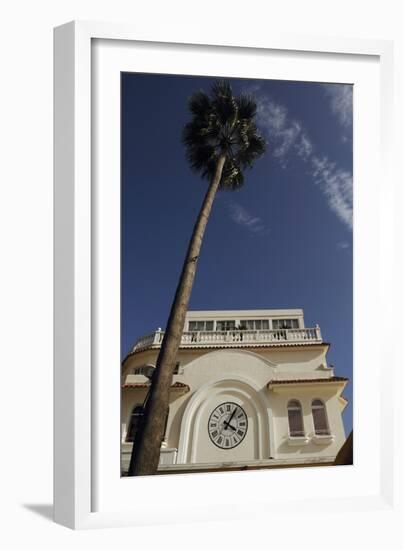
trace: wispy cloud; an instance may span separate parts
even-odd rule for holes
[[[257,100],[258,107],[257,114],[257,121],[268,140],[273,155],[284,169],[292,159],[299,159],[307,165],[307,170],[313,181],[324,195],[330,208],[339,218],[345,224],[351,229],[353,214],[353,181],[351,173],[339,167],[336,163],[331,161],[325,156],[318,155],[312,142],[302,123],[294,119],[290,116],[286,107],[274,101],[256,86],[253,91]],[[342,112],[342,104],[347,105],[349,100],[342,95],[346,92],[338,92],[342,97],[336,96],[335,92],[332,101],[333,109],[340,109],[336,112]]]
[[[350,247],[349,243],[345,241],[340,241],[342,242],[338,242],[336,246],[337,246],[337,249],[342,250],[346,250],[350,248]]]
[[[253,233],[258,234],[266,234],[270,231],[265,225],[263,221],[260,217],[254,215],[242,206],[234,201],[229,201],[228,206],[230,217],[236,224],[243,226],[248,230]]]
[[[329,97],[331,110],[338,120],[339,124],[346,129],[350,129],[352,125],[353,107],[353,86],[346,84],[323,84],[322,88],[327,96]]]
[[[312,169],[312,175],[316,184],[320,186],[328,201],[329,206],[348,227],[352,230],[353,214],[353,187],[352,174],[337,167],[335,163],[329,161],[326,157],[320,158],[313,155],[311,159]]]
[[[285,168],[292,152],[305,160],[312,152],[313,146],[302,126],[298,121],[290,119],[287,109],[283,106],[273,101],[268,97],[263,95],[258,95],[258,107],[257,114],[260,124],[267,135],[268,139],[272,142],[272,154],[280,163]]]

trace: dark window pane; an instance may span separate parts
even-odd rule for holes
[[[140,426],[143,416],[143,406],[139,405],[134,407],[133,411],[131,415],[128,429],[126,437],[126,442],[133,442],[136,434]]]
[[[318,400],[314,400],[312,404],[312,411],[315,434],[320,435],[329,435],[329,429],[327,421],[326,411],[323,403]]]
[[[225,331],[234,330],[235,328],[235,321],[217,321],[217,330],[221,331]]]
[[[303,436],[304,432],[302,412],[300,403],[294,400],[289,402],[288,407],[288,412],[289,430],[290,436]]]

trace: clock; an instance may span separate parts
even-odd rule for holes
[[[208,431],[211,441],[218,447],[222,449],[232,449],[241,443],[245,437],[247,432],[248,424],[246,413],[238,404],[231,402],[226,402],[217,406],[212,412],[208,421]]]

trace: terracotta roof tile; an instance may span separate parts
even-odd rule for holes
[[[177,381],[170,387],[173,388],[187,388],[185,389],[190,390],[189,386],[186,384]]]
[[[142,383],[138,382],[140,383],[131,383],[122,385],[122,388],[143,389],[147,389],[151,386],[149,382]],[[190,391],[190,387],[186,384],[179,382],[175,382],[175,383],[171,385],[170,389],[177,390],[183,389],[187,392]]]

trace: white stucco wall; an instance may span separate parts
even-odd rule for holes
[[[175,375],[173,382],[178,381],[189,386],[190,391],[183,395],[173,391],[170,396],[170,408],[165,441],[167,448],[177,450],[176,459],[177,464],[190,464],[244,462],[273,458],[278,459],[327,457],[333,458],[345,440],[342,411],[346,403],[340,398],[344,383],[327,383],[283,385],[268,389],[267,385],[270,380],[328,378],[333,375],[333,370],[327,367],[326,358],[327,344],[319,346],[300,346],[291,348],[179,350],[178,360],[183,368],[183,374]],[[207,428],[208,419],[213,409],[218,405],[229,401],[239,404],[248,415],[248,431],[243,442],[233,449],[220,449],[211,442]],[[305,432],[309,442],[299,445],[289,445],[287,404],[290,399],[298,399],[302,406]],[[311,408],[312,399],[321,399],[325,404],[332,438],[326,441],[315,442],[313,436],[314,429]],[[126,360],[122,372],[122,380],[131,382],[147,382],[146,377],[138,375],[126,375],[133,367],[155,363],[159,350],[149,350],[132,355]],[[144,399],[146,391],[130,388],[122,390],[122,435],[124,436],[132,407]]]

